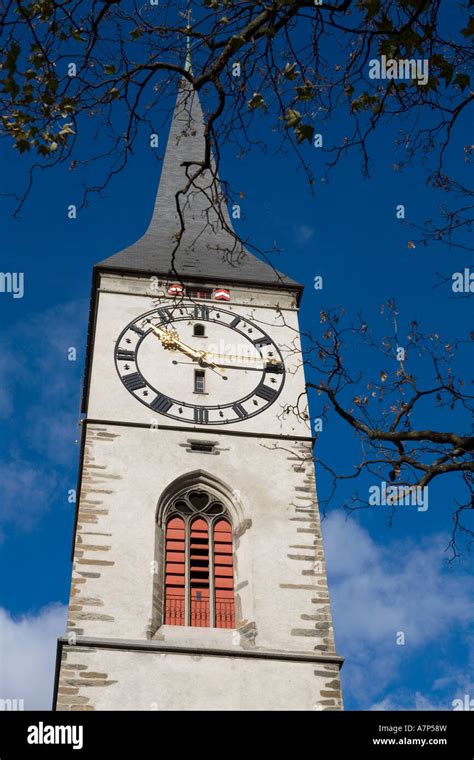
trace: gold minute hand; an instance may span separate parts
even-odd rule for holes
[[[219,374],[224,375],[223,370],[214,362],[208,358],[207,352],[194,349],[186,344],[177,335],[173,345],[184,354],[192,358],[202,366],[206,366],[215,371]]]
[[[219,354],[211,352],[207,352],[205,356],[211,356],[214,358],[243,361],[254,362],[262,362],[266,364],[275,365],[281,365],[282,361],[278,359],[271,357],[252,357],[240,356],[233,354]]]

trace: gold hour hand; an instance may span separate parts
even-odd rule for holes
[[[160,340],[163,343],[174,338],[172,331],[166,330],[162,328],[155,325],[148,318],[147,323],[149,324],[152,331]]]
[[[199,352],[183,343],[175,329],[166,329],[153,325],[149,319],[148,321],[152,331],[159,339],[165,349],[172,350],[179,350],[194,359],[199,359],[200,352]]]
[[[197,350],[185,344],[180,338],[176,330],[168,330],[155,326],[149,321],[151,328],[154,333],[160,340],[165,349],[174,350],[178,350],[199,363],[200,365],[208,367],[224,377],[224,372],[213,361],[209,360],[206,352]]]

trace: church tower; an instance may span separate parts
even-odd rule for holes
[[[82,440],[67,634],[59,639],[54,700],[56,710],[340,710],[342,706],[339,672],[343,659],[336,654],[318,509],[298,322],[301,286],[249,252],[235,235],[216,173],[209,171],[190,182],[204,151],[204,119],[198,96],[184,81],[179,90],[152,218],[146,234],[135,244],[94,266],[83,403]]]

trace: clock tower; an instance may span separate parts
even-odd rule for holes
[[[83,403],[82,441],[67,633],[59,639],[54,700],[56,710],[340,710],[342,706],[339,672],[343,659],[336,654],[315,485],[311,430],[308,417],[298,321],[301,286],[249,252],[235,234],[215,169],[192,179],[204,152],[204,119],[198,96],[184,81],[179,89],[151,223],[145,235],[136,243],[94,267]]]

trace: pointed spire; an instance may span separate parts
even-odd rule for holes
[[[187,46],[187,50],[185,62],[185,70],[190,73],[191,71],[191,57],[190,42],[190,38],[188,34],[186,42]]]
[[[205,123],[199,97],[184,76],[181,81],[169,133],[157,195],[150,224],[144,236],[131,246],[98,264],[99,269],[115,269],[168,276],[172,276],[172,253],[180,236],[180,243],[174,259],[174,268],[182,278],[217,281],[230,284],[234,281],[279,286],[295,286],[301,288],[296,282],[276,272],[272,267],[246,250],[242,242],[228,230],[233,230],[219,179],[208,171],[198,176],[186,194],[179,194],[179,204],[185,227],[183,235],[176,203],[177,192],[184,191],[204,156],[205,146]],[[189,40],[186,67],[191,66]]]
[[[191,72],[191,41],[189,33],[191,29],[191,9],[189,6],[187,12],[188,21],[186,29],[187,29],[186,42],[186,52],[185,67],[184,67],[187,72]]]

